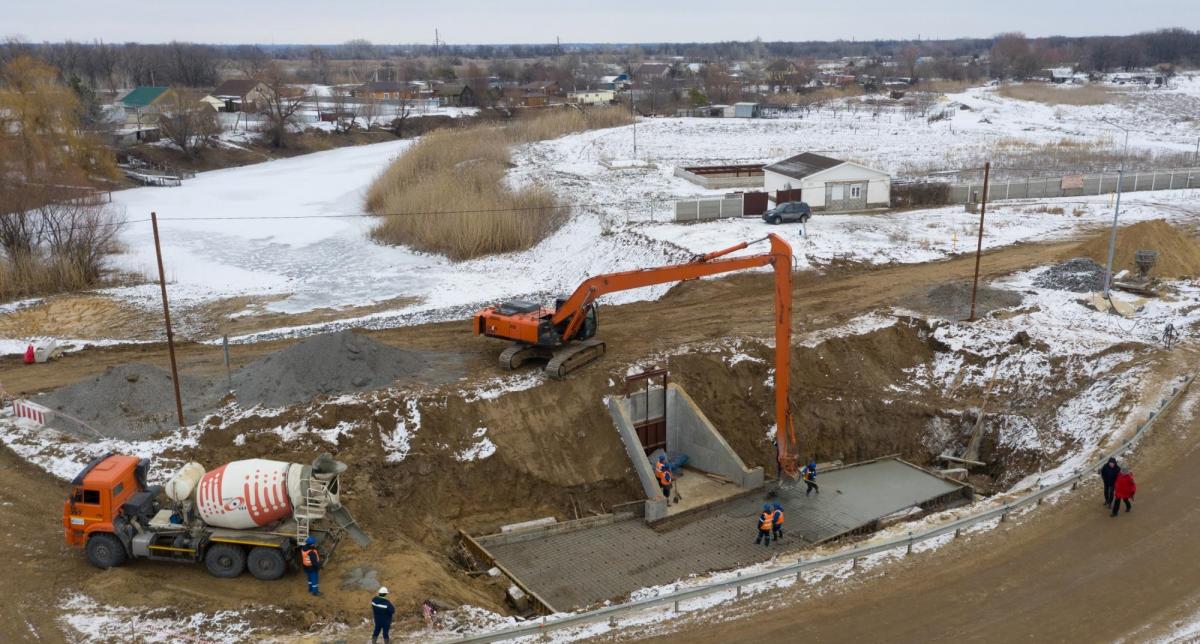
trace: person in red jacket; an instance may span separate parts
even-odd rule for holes
[[[1127,512],[1131,511],[1131,500],[1134,496],[1136,492],[1136,485],[1131,472],[1128,467],[1123,467],[1115,482],[1114,496],[1111,516],[1116,517],[1119,512],[1119,508],[1122,501],[1124,502]]]

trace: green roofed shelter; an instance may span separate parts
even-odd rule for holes
[[[149,107],[162,98],[170,92],[170,87],[150,86],[139,86],[130,91],[121,98],[118,103],[127,108],[142,109]]]

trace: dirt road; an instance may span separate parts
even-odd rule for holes
[[[1197,485],[1200,468],[1200,388],[1194,386],[1176,412],[1159,424],[1132,460],[1138,491],[1133,512],[1112,519],[1101,505],[1098,485],[1073,494],[1068,501],[1041,509],[1008,526],[932,553],[920,555],[812,597],[796,592],[755,601],[772,603],[770,610],[754,614],[752,603],[735,607],[736,620],[716,623],[710,617],[690,624],[669,639],[706,642],[763,641],[1011,642],[1015,641],[1062,642],[1144,641],[1174,633],[1172,622],[1194,620],[1200,606],[1200,491]]]
[[[680,284],[661,300],[603,308],[602,334],[608,345],[608,354],[617,360],[634,360],[656,351],[692,342],[735,336],[770,336],[772,319],[771,276],[766,274],[738,274],[722,279],[694,281]],[[797,275],[794,281],[794,317],[797,333],[831,327],[876,307],[909,303],[934,285],[970,277],[974,268],[973,254],[941,262],[884,266],[857,266]],[[48,390],[101,372],[110,367],[133,362],[151,362],[165,366],[167,361],[165,344],[155,343],[92,348],[34,368],[24,367],[16,356],[0,359],[0,380],[10,392],[24,394]],[[472,336],[465,320],[368,332],[377,340],[408,348],[454,352],[464,355],[470,371],[489,377],[495,375],[494,360],[501,346],[494,340]],[[1054,261],[1075,242],[1048,244],[1016,244],[985,254],[982,266],[983,276],[995,276]],[[176,348],[181,370],[194,374],[216,375],[224,371],[221,347],[185,342]],[[294,339],[232,346],[233,368],[238,367],[294,342]]]

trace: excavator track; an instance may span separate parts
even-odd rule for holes
[[[559,379],[576,369],[585,365],[597,359],[605,354],[606,346],[604,342],[597,340],[586,340],[571,344],[556,351],[545,367],[544,372],[551,377]]]
[[[511,370],[519,368],[521,364],[530,358],[536,357],[538,347],[516,343],[501,352],[498,359],[499,364],[502,369]]]

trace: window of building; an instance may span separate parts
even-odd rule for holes
[[[851,197],[856,198],[860,197],[861,193],[861,187],[857,185],[851,187]]]

